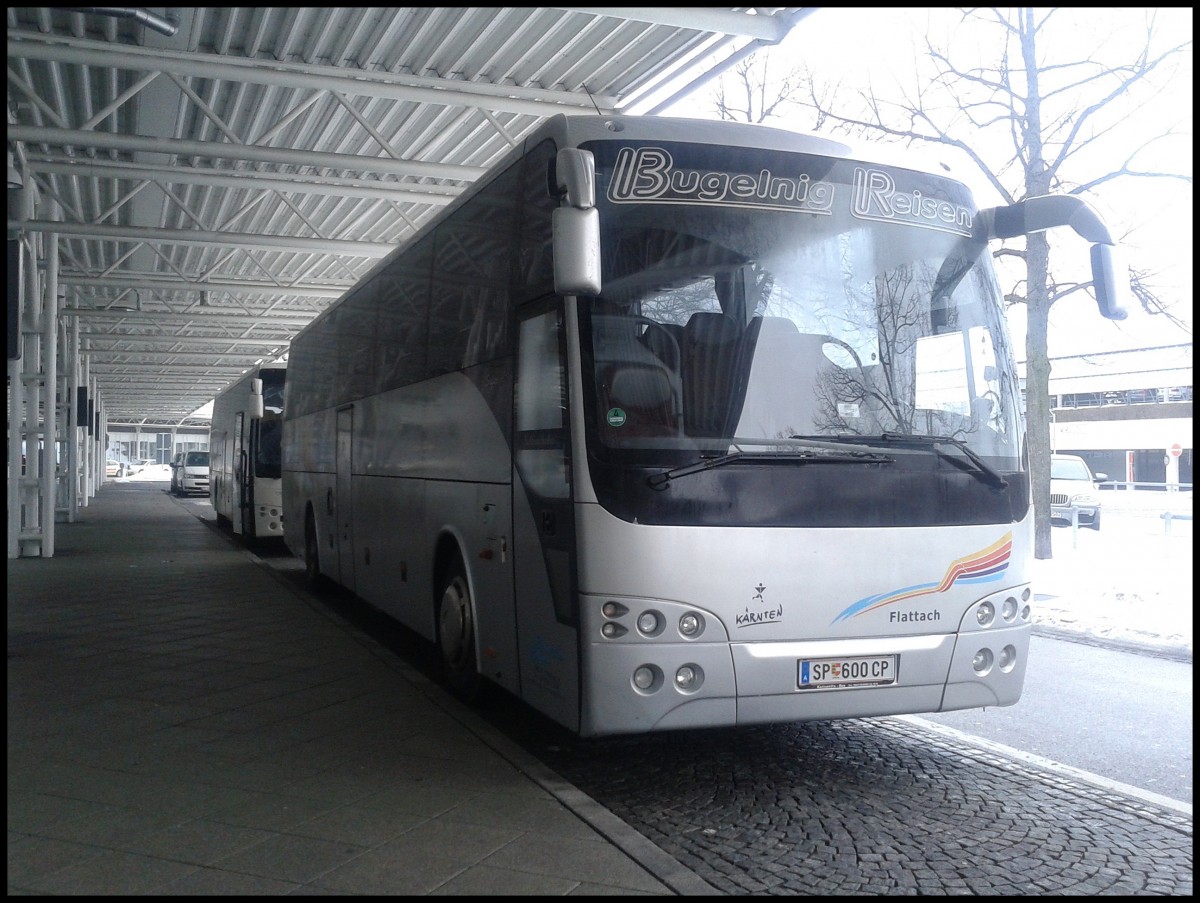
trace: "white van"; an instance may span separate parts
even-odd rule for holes
[[[208,495],[210,490],[209,451],[187,451],[177,453],[171,463],[171,473],[170,493],[177,495],[197,494]]]

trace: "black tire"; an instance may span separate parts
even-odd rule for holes
[[[328,579],[321,574],[319,563],[319,544],[313,517],[311,513],[306,516],[305,529],[305,551],[304,558],[306,583],[310,590],[319,592],[327,589],[329,584]]]
[[[241,530],[242,541],[248,547],[254,547],[257,542],[257,538],[255,530],[255,520],[248,507],[243,507],[240,512]],[[306,541],[306,553],[307,551],[307,539]]]
[[[444,575],[438,600],[437,621],[438,648],[445,682],[455,696],[465,702],[475,702],[479,697],[482,683],[478,670],[475,648],[475,633],[472,600],[462,561],[456,557]]]

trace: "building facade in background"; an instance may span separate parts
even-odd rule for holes
[[[1192,344],[1082,354],[1051,358],[1050,392],[1052,397],[1051,447],[1054,452],[1081,455],[1094,472],[1104,472],[1110,481],[1118,483],[1184,484],[1190,488],[1193,478],[1192,407]],[[1024,362],[1018,368],[1024,373]]]
[[[107,433],[107,460],[127,464],[152,459],[159,464],[169,464],[177,452],[184,451],[207,451],[209,446],[209,429],[208,425],[179,427],[171,431],[148,431],[134,426],[110,424]]]

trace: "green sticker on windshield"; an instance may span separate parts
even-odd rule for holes
[[[626,421],[626,413],[620,408],[614,407],[608,411],[606,417],[608,425],[614,427],[618,427],[623,426]]]

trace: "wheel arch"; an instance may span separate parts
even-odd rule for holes
[[[479,602],[468,557],[463,552],[465,546],[456,530],[448,527],[440,530],[434,543],[433,560],[433,589],[431,603],[434,628],[434,639],[441,658],[444,678],[452,694],[465,702],[472,703],[478,700],[485,677],[480,668]],[[464,620],[468,623],[469,645],[455,645],[461,650],[470,650],[460,662],[458,652],[452,652],[442,634],[444,617],[442,609],[449,585],[450,575],[458,570],[464,583],[467,606]]]
[[[303,553],[307,577],[310,588],[320,590],[328,587],[331,581],[322,574],[321,563],[322,557],[321,553],[320,528],[316,506],[309,500],[305,502],[302,532]],[[315,569],[310,564],[310,554],[315,557]],[[311,531],[312,544],[310,548],[310,529]]]
[[[436,626],[439,605],[444,581],[447,573],[456,560],[461,563],[471,599],[472,609],[476,603],[474,584],[464,551],[464,543],[456,531],[446,526],[439,532],[434,544],[433,555],[430,605],[433,619]]]

